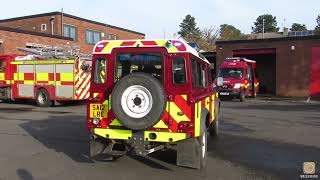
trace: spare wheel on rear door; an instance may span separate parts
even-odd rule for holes
[[[153,126],[161,119],[166,107],[166,97],[165,93],[161,84],[157,79],[150,75],[145,73],[133,73],[122,78],[115,86],[112,93],[112,110],[118,120],[125,126],[130,129],[135,130],[143,130]]]

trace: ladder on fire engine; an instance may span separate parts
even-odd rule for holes
[[[33,43],[26,43],[26,47],[24,48],[18,48],[19,51],[26,54],[35,56],[35,58],[40,59],[72,59],[76,57],[80,57],[82,59],[91,59],[91,54],[84,54],[80,52],[80,48],[79,47],[74,45],[59,46],[53,45],[55,46]]]

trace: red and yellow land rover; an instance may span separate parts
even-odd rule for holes
[[[91,157],[97,159],[104,157],[118,157],[130,153],[138,155],[145,155],[164,149],[173,148],[177,150],[177,165],[195,168],[204,167],[206,163],[207,143],[207,132],[214,136],[218,134],[218,124],[219,102],[210,75],[210,64],[205,58],[183,40],[175,39],[171,40],[133,40],[101,41],[94,48],[93,54],[92,77],[90,92],[90,98],[87,105],[87,127],[91,134],[90,147]]]

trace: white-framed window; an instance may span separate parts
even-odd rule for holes
[[[101,33],[97,31],[90,30],[86,30],[86,42],[89,44],[95,44],[101,40]]]
[[[76,40],[76,27],[71,25],[64,24],[64,31],[63,33],[64,37],[69,37],[73,39],[74,40]]]
[[[41,31],[47,31],[47,24],[41,24]]]

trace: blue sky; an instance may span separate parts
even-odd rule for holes
[[[146,0],[121,0],[115,1],[107,0],[103,1],[95,0],[79,0],[75,1],[61,0],[6,0],[1,6],[0,15],[0,19],[55,11],[59,11],[62,7],[66,13],[81,17],[114,25],[138,31],[146,34],[147,38],[163,38],[165,33],[167,38],[172,37],[174,33],[178,31],[180,22],[182,21],[186,14],[190,14],[195,17],[199,27],[216,27],[224,23],[233,25],[245,33],[250,33],[252,24],[258,16],[262,14],[269,13],[277,17],[278,22],[278,26],[282,29],[284,25],[288,28],[294,22],[303,23],[307,25],[308,29],[313,29],[316,25],[316,18],[320,11],[320,0],[252,0],[200,0],[160,0],[156,1]]]

